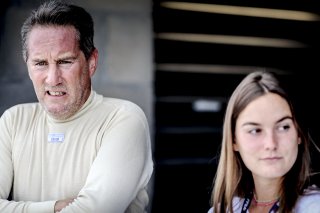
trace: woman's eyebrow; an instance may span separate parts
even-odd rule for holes
[[[276,122],[278,123],[282,122],[284,120],[288,119],[293,120],[293,117],[291,116],[285,116],[281,118]]]

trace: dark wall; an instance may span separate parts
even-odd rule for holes
[[[268,1],[218,1],[222,5],[297,10],[313,13],[317,18],[312,21],[304,21],[257,17],[174,9],[165,6],[161,0],[155,0],[153,10],[155,54],[155,113],[156,127],[155,150],[156,168],[153,212],[206,212],[209,208],[210,193],[217,163],[221,141],[223,118],[227,101],[234,89],[246,74],[257,69],[268,69],[279,73],[293,101],[300,123],[305,131],[312,136],[316,144],[320,147],[319,121],[320,109],[317,92],[319,85],[317,77],[320,66],[317,54],[320,49],[319,41],[320,35],[320,9],[316,1],[299,2],[283,1],[272,2]],[[320,153],[311,145],[312,161],[312,167],[314,171],[320,172]],[[257,45],[250,44],[250,39],[247,44],[236,43],[236,36],[242,36],[249,38],[268,38]],[[214,103],[220,103],[219,110],[204,109],[200,110],[194,107],[201,100],[208,101],[210,107],[215,107]],[[206,9],[218,2],[206,1],[186,1],[190,3],[208,3]],[[234,40],[210,40],[217,36],[224,36],[228,37],[233,36]],[[320,175],[312,177],[312,182],[320,185]],[[288,42],[289,47],[282,43],[271,45],[274,40]]]

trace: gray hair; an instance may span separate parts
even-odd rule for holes
[[[94,34],[94,25],[93,20],[91,16],[84,8],[57,0],[52,0],[43,3],[36,9],[31,12],[30,16],[26,19],[21,28],[22,48],[23,59],[27,62],[28,58],[28,47],[27,40],[30,33],[34,26],[73,26],[76,30],[77,34],[77,38],[80,50],[84,53],[86,60],[90,57],[94,49],[95,49],[93,40]]]

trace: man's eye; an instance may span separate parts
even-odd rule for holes
[[[47,64],[46,62],[42,61],[35,64],[37,66],[43,66]]]
[[[72,62],[71,61],[62,60],[57,62],[59,63],[57,64],[71,64]]]

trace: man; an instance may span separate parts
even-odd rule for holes
[[[0,120],[0,212],[31,213],[39,212],[43,213],[62,212],[90,213],[145,212],[149,200],[147,192],[147,186],[153,171],[149,129],[144,113],[138,106],[128,101],[104,97],[96,93],[91,86],[91,79],[97,67],[98,57],[98,52],[93,43],[93,24],[92,17],[83,8],[55,1],[44,3],[27,18],[23,25],[21,30],[23,49],[23,54],[39,103],[20,104],[5,111]]]

